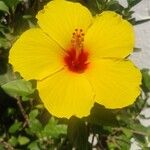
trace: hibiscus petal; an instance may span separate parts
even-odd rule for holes
[[[141,74],[139,70],[134,66],[132,62],[126,60],[100,59],[92,63],[91,65],[91,69],[86,73],[86,75],[89,81],[92,85],[96,96],[95,98],[97,102],[103,105],[107,108],[121,108],[129,105],[133,103],[139,95],[140,94]]]
[[[9,60],[10,62],[13,66],[15,71],[16,71],[20,72],[23,77],[28,80],[31,79],[35,79],[39,80],[44,78],[56,72],[62,68],[63,68],[62,58],[63,53],[64,53],[59,46],[39,29],[35,28],[36,29],[31,29],[22,34],[21,36],[13,46],[11,50],[10,51]]]
[[[99,15],[95,18],[95,22],[93,24],[89,29],[86,35],[85,36],[85,45],[89,51],[90,51],[92,56],[95,57],[99,58],[106,57],[120,58],[124,58],[129,55],[132,51],[134,46],[134,33],[132,25],[127,21],[123,19],[122,18],[122,17],[114,12],[108,11],[106,11]]]
[[[45,106],[49,112],[58,117],[64,117],[68,118],[74,115],[78,117],[81,117],[89,115],[91,107],[92,107],[94,103],[93,98],[94,100],[94,95],[92,89],[92,87],[84,75],[80,74],[72,73],[64,69],[64,70],[61,71],[52,76],[47,78],[42,81],[38,81],[37,84],[37,88],[39,92],[39,95]]]
[[[62,0],[56,0],[49,3],[45,6],[43,10],[40,11],[36,17],[37,17],[39,26],[41,27],[43,31],[44,31],[55,41],[65,49],[66,49],[70,46],[72,35],[75,29],[82,29],[85,33],[92,21],[92,16],[88,9],[80,4],[78,3],[74,3]]]

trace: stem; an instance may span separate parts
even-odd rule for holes
[[[115,138],[115,139],[123,142],[129,145],[130,143],[131,145],[131,143],[120,138],[116,137]]]
[[[141,107],[140,111],[138,113],[135,118],[136,118],[140,115],[142,111],[145,107],[148,99],[149,97],[147,93],[145,93],[145,98],[142,106]]]
[[[24,126],[26,126],[26,124],[29,125],[29,121],[28,116],[25,111],[22,105],[20,97],[17,97],[17,104],[21,112],[21,113],[25,120]]]
[[[97,146],[99,146],[99,149],[102,150],[106,150],[103,146],[103,145],[100,138],[98,136],[97,138],[97,142],[98,140]],[[99,136],[100,136],[100,135],[99,134]]]
[[[142,135],[144,136],[148,136],[148,134],[143,132],[130,129],[129,129],[132,133]],[[113,128],[114,130],[119,132],[119,131],[123,132],[123,128]]]
[[[131,130],[131,132],[137,134],[145,136],[148,136],[148,134],[140,131]]]
[[[15,150],[12,146],[1,138],[0,139],[0,146],[1,144],[5,147],[3,148],[6,148],[6,150]]]
[[[29,125],[29,121],[28,116],[25,111],[23,107],[21,101],[21,99],[18,95],[16,98],[17,102],[17,104],[20,110],[22,115],[25,120],[23,127],[26,127],[24,126]],[[14,72],[13,75],[14,79],[18,79],[17,78],[15,74]]]
[[[92,143],[91,141],[92,146],[93,146],[95,135],[94,133],[92,137]]]

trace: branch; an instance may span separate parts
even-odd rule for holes
[[[147,135],[149,134],[141,131],[138,131],[131,129],[128,128],[133,134],[137,134],[145,136],[149,136]],[[123,132],[123,128],[119,127],[121,128],[112,128],[116,131],[119,132],[119,131]]]
[[[139,116],[140,115],[142,111],[145,107],[147,103],[147,101],[149,97],[149,96],[146,92],[145,94],[145,98],[142,100],[144,100],[143,105],[142,105],[140,110],[136,116],[135,118]]]
[[[2,143],[2,147],[3,145],[5,149],[6,148],[8,150],[15,150],[10,144],[5,141],[3,140],[5,139],[0,138],[0,146]]]
[[[29,125],[29,121],[28,116],[25,111],[22,105],[20,97],[17,97],[17,104],[21,112],[21,113],[25,120],[25,122],[23,126]]]

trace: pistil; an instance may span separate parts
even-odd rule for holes
[[[65,63],[70,71],[78,73],[80,73],[84,72],[87,68],[89,63],[88,62],[88,58],[89,54],[88,53],[84,48],[84,33],[82,29],[75,29],[75,30],[72,35],[71,46],[67,51],[67,55],[65,55],[64,59]]]

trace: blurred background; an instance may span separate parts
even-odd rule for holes
[[[150,22],[146,22],[146,23],[135,26],[136,40],[136,47],[143,49],[141,50],[139,54],[138,52],[133,54],[132,57],[132,58],[137,65],[141,68],[150,68]],[[150,0],[143,0],[132,9],[135,11],[134,16],[139,20],[143,19],[147,19],[150,18]],[[127,4],[126,0],[119,0],[120,4],[124,5],[122,6],[127,6]]]
[[[139,52],[135,52],[131,57],[132,59],[135,63],[137,65],[141,68],[150,68],[150,22],[146,22],[146,23],[135,26],[136,40],[136,47],[141,48],[141,51]],[[136,12],[135,13],[134,15],[137,19],[141,20],[142,19],[146,19],[150,18],[150,0],[143,0],[132,9]],[[144,119],[140,119],[141,123],[145,126],[150,126],[150,119],[146,120]],[[148,117],[150,117],[150,109],[144,109],[142,113]],[[132,150],[139,150],[140,148],[134,143],[131,147]],[[122,6],[127,6],[127,4],[125,0],[119,0],[120,4],[124,5]],[[150,100],[149,98],[149,102],[150,104]]]

